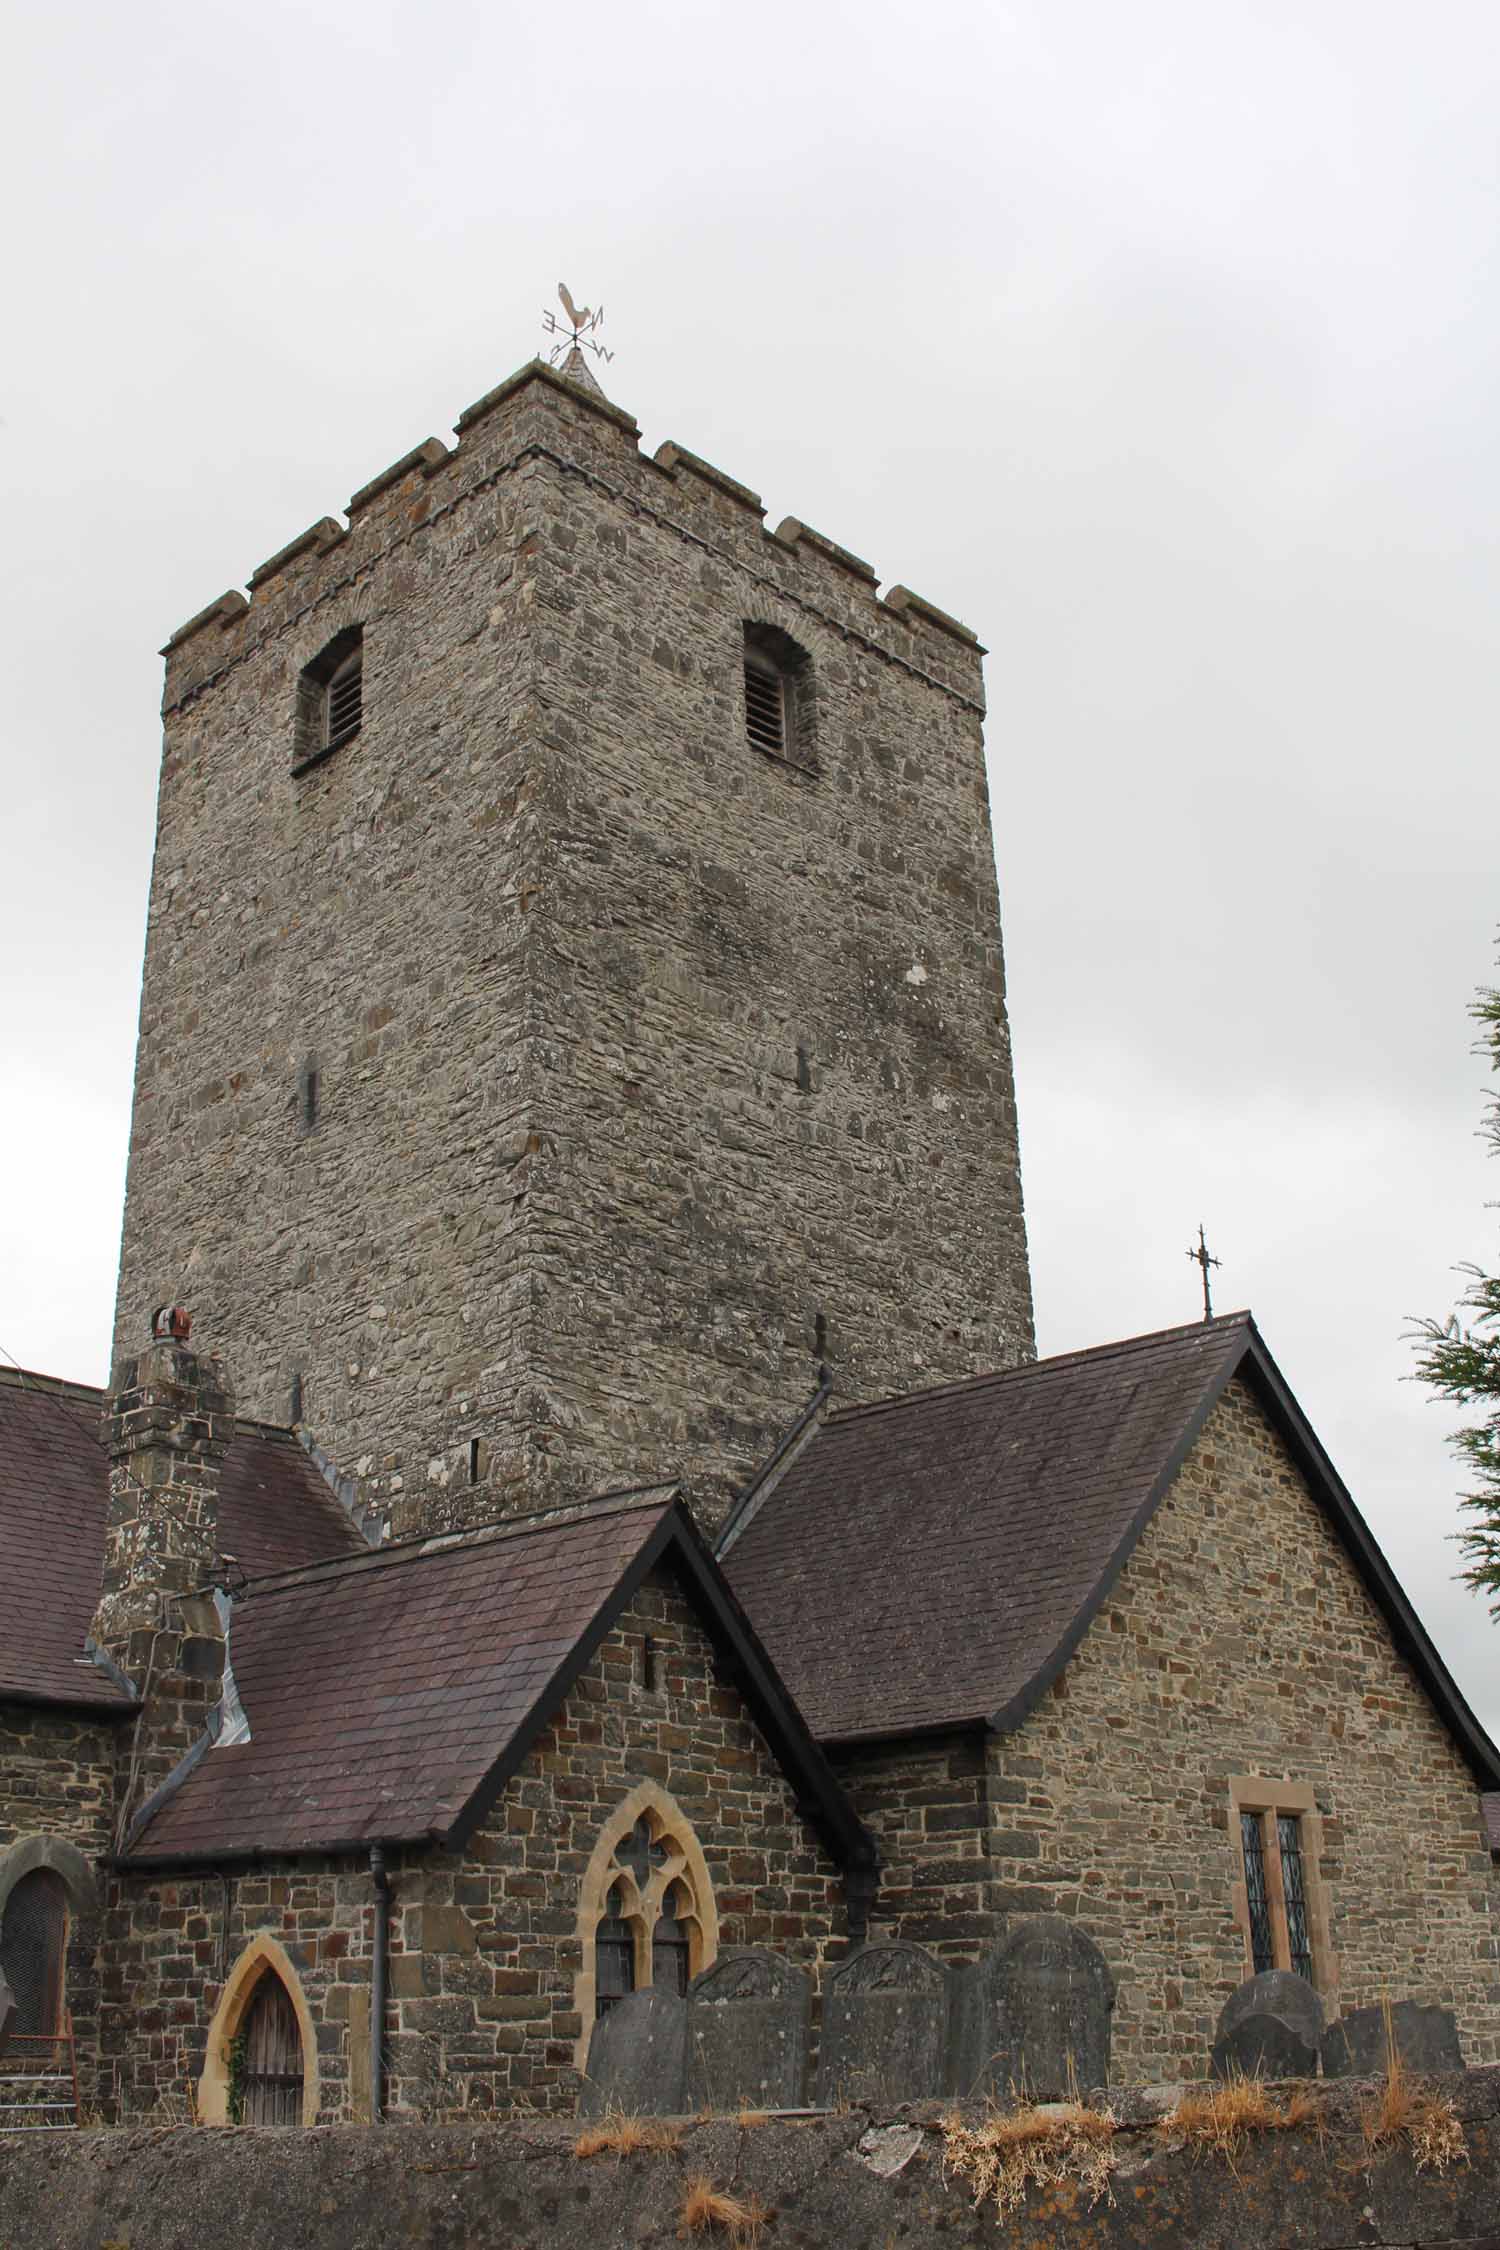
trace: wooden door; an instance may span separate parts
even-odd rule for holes
[[[0,1964],[17,2004],[10,2028],[15,2035],[51,2036],[61,2029],[67,1917],[67,1890],[56,1872],[38,1868],[17,1882],[7,1900],[0,1929]]]
[[[303,2074],[299,2027],[292,2001],[280,1979],[270,1970],[260,1978],[243,2023],[245,2040],[241,2112],[244,2123],[265,2126],[299,2126],[302,2122]]]

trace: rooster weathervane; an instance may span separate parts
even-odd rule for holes
[[[613,358],[613,353],[596,340],[595,334],[605,316],[602,304],[595,308],[576,306],[566,284],[559,282],[557,294],[566,314],[569,325],[565,327],[549,308],[542,314],[545,332],[560,339],[549,352],[549,364],[556,365],[573,349],[584,348],[606,363]]]

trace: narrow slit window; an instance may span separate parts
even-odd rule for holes
[[[1301,1847],[1300,1822],[1294,1815],[1278,1815],[1277,1823],[1290,1967],[1297,1974],[1312,1981],[1312,1957]]]
[[[606,1903],[606,1911],[598,1925],[595,1942],[595,1982],[596,2016],[601,2017],[634,1989],[634,1938],[629,1922],[623,1917],[621,1892],[616,1885]]]
[[[1274,1945],[1262,1838],[1261,1817],[1259,1813],[1247,1811],[1241,1813],[1241,1828],[1254,1973],[1258,1975],[1274,1967]]]

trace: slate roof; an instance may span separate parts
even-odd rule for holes
[[[109,1466],[99,1435],[103,1396],[98,1389],[0,1368],[0,1697],[105,1710],[133,1709],[130,1697],[83,1656],[85,1638],[99,1598]],[[250,1573],[287,1568],[354,1549],[365,1553],[364,1541],[292,1432],[241,1420],[221,1478],[219,1544]]]
[[[1246,1314],[1240,1313],[832,1414],[759,1489],[752,1485],[727,1525],[719,1547],[728,1577],[819,1740],[832,1745],[979,1724],[1005,1732],[1021,1722],[1070,1658],[1229,1380],[1243,1376],[1266,1408],[1483,1787],[1500,1787],[1500,1756],[1468,1709]]]
[[[648,1571],[669,1558],[686,1582],[799,1797],[841,1861],[873,1859],[870,1842],[741,1615],[691,1519],[669,1487],[584,1507],[384,1549],[256,1583],[233,1606],[228,1655],[252,1739],[206,1749],[156,1801],[127,1849],[131,1865],[253,1858],[431,1839],[459,1846],[484,1815]]]

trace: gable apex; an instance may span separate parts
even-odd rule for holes
[[[1262,1407],[1433,1706],[1483,1788],[1500,1782],[1500,1755],[1461,1695],[1247,1311],[1239,1312],[836,1412],[805,1443],[759,1511],[749,1516],[726,1559],[730,1577],[822,1741],[842,1745],[969,1726],[1009,1734],[1025,1720],[1073,1656],[1229,1386],[1241,1379]],[[849,1620],[843,1646],[830,1650],[825,1620],[835,1612]]]

